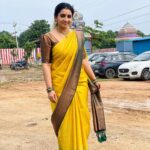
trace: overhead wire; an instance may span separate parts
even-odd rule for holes
[[[148,21],[136,23],[132,23],[133,26],[140,25],[148,23],[150,23],[150,20],[148,20]],[[121,27],[117,27],[115,28],[116,27],[110,29],[110,30],[114,31],[118,31],[122,28]],[[139,30],[141,29],[136,29]],[[103,28],[102,29],[103,31]]]
[[[147,21],[134,24],[135,25],[139,25],[143,24],[148,23],[150,22],[150,20]]]
[[[137,11],[141,10],[145,8],[150,7],[150,4],[143,6],[139,8],[134,9],[124,13],[118,15],[113,17],[111,17],[107,19],[102,20],[102,22],[107,22],[114,19],[127,15]]]
[[[0,22],[0,24],[14,25],[13,24],[15,23],[11,22]],[[19,25],[28,27],[30,25],[19,23],[16,24]]]
[[[105,25],[106,24],[103,25],[104,27],[117,24],[119,23],[123,23],[124,21],[131,20],[135,20],[141,17],[145,16],[150,15],[150,13],[146,13],[138,16],[136,16],[122,20],[115,22],[110,23]]]

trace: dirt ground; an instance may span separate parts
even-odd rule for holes
[[[49,100],[47,99],[47,95],[45,91],[45,86],[40,68],[41,67],[36,67],[28,70],[16,71],[10,71],[7,67],[0,71],[0,150],[58,150],[57,144],[57,140],[54,134],[50,120],[51,111],[50,109]],[[123,81],[119,79],[110,80],[100,79],[101,83],[101,95],[103,100],[105,111],[106,120],[107,128],[107,135],[108,139],[107,142],[102,143],[98,143],[94,132],[92,126],[92,117],[91,120],[91,131],[89,139],[89,150],[150,150],[150,81]]]

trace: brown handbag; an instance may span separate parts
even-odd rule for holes
[[[91,94],[91,105],[92,111],[93,121],[94,131],[95,131],[99,142],[103,142],[106,141],[107,137],[106,136],[106,132],[105,134],[106,128],[105,119],[103,105],[102,100],[101,98],[99,89],[94,85],[96,84],[93,84],[91,80],[88,80],[88,84]]]
[[[101,98],[99,89],[89,80],[88,84],[91,94],[91,103],[93,118],[94,131],[96,132],[104,130],[106,130],[105,119],[103,105],[102,100]]]

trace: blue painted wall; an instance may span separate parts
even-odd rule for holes
[[[127,40],[117,41],[116,46],[117,46],[117,50],[121,52],[132,52],[138,55],[138,54],[142,53],[146,51],[150,51],[150,37],[144,37],[142,38],[133,39]]]
[[[120,52],[133,52],[133,48],[132,41],[118,41],[116,44],[117,50]]]
[[[145,39],[147,40],[143,40],[139,41],[141,40],[133,41],[133,45],[134,53],[138,55],[139,54],[146,51],[150,50],[150,39]]]
[[[84,45],[86,49],[86,51],[88,55],[91,54],[92,45],[91,44],[91,40],[85,40]]]

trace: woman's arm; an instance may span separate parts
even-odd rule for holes
[[[42,35],[41,38],[41,48],[42,62],[42,66],[43,74],[46,86],[47,87],[48,97],[49,98],[51,102],[55,102],[57,101],[57,97],[55,91],[54,92],[52,84],[51,71],[51,56],[52,42],[50,37],[46,34],[44,35]]]
[[[51,73],[51,67],[50,63],[43,63],[42,66],[43,73],[45,82],[47,88],[52,88],[52,84]]]
[[[86,58],[82,60],[84,61],[82,63],[85,71],[90,79],[91,81],[92,79],[92,81],[96,79],[95,75],[90,65],[88,60]]]
[[[86,58],[82,60],[84,61],[82,62],[83,66],[84,69],[91,81],[94,81],[96,86],[99,88],[100,88],[100,83],[96,81],[96,78],[94,73],[90,65],[88,60]]]
[[[53,86],[52,85],[51,71],[51,67],[50,63],[43,63],[42,66],[43,73],[45,82],[47,89],[50,88],[51,90]],[[50,101],[55,103],[57,101],[57,97],[55,91],[53,90],[48,92],[48,97],[50,100]]]

